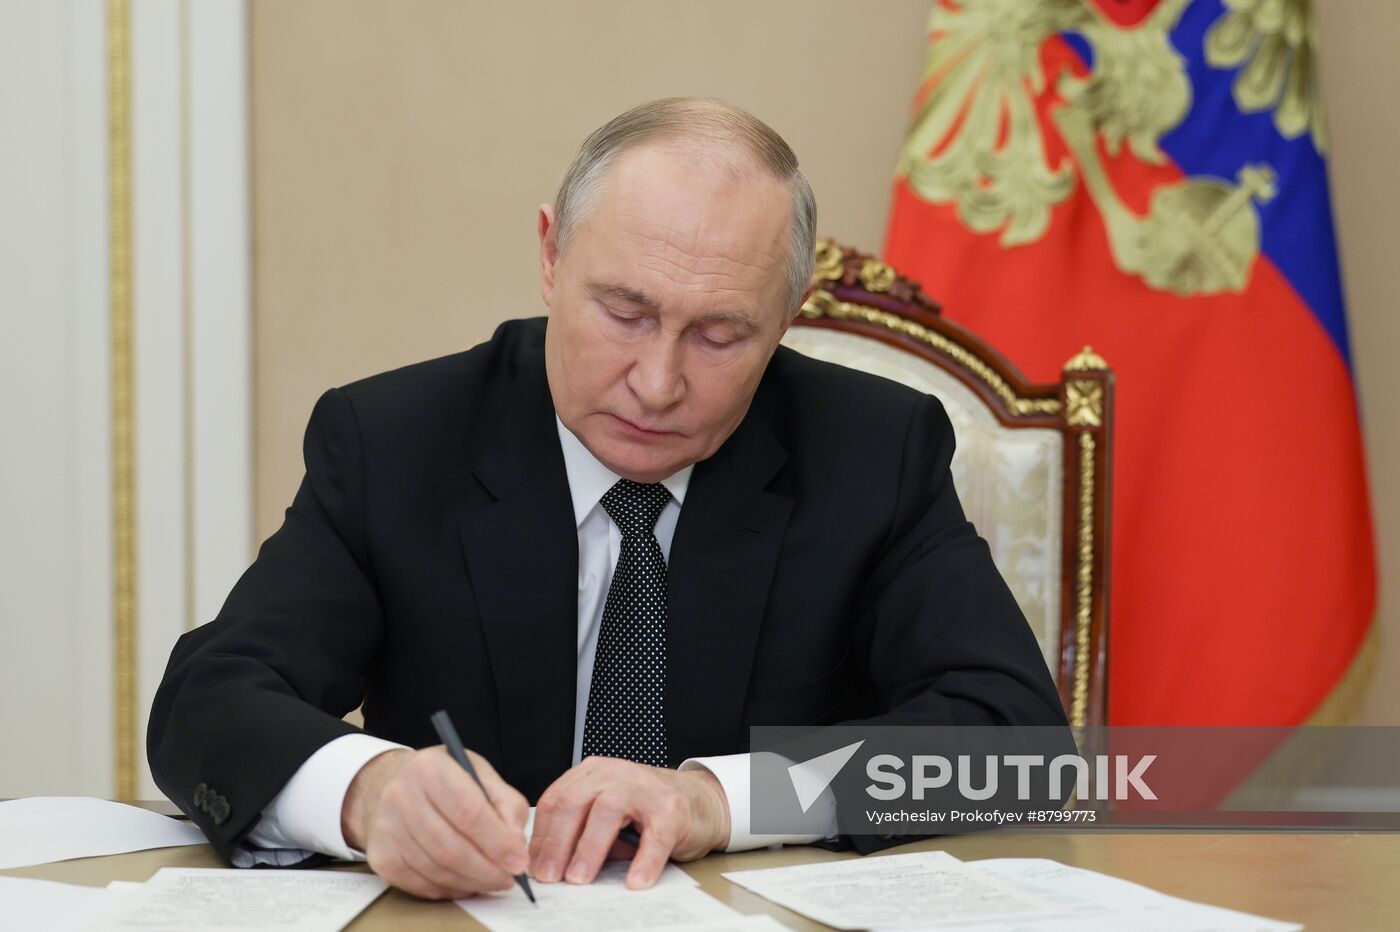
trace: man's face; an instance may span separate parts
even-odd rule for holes
[[[556,251],[553,210],[543,206],[540,217],[542,293],[550,314],[546,340],[547,374],[558,417],[604,465],[623,477],[653,483],[713,454],[742,421],[763,372],[790,320],[786,268],[791,203],[785,184],[757,170],[737,174],[657,146],[628,151],[613,164],[597,204],[574,229],[563,255]]]

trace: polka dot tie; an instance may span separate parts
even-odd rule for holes
[[[585,722],[582,756],[597,755],[615,757],[655,766],[667,766],[667,744],[663,703],[666,671],[667,568],[654,533],[655,523],[671,496],[662,484],[640,484],[623,478],[601,498],[601,504],[623,534],[620,552],[606,599],[598,637]]]

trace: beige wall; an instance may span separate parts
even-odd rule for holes
[[[640,99],[671,95],[717,96],[756,112],[785,136],[800,155],[821,204],[821,227],[878,251],[896,150],[921,59],[926,0],[900,0],[867,6],[826,0],[711,0],[682,3],[624,0],[593,2],[416,0],[406,3],[277,0],[252,7],[258,529],[260,538],[276,528],[300,476],[300,437],[312,405],[323,389],[393,366],[454,352],[488,336],[501,319],[541,313],[536,261],[536,208],[547,200],[585,133]]]
[[[573,149],[589,129],[640,99],[677,94],[717,96],[756,112],[790,140],[818,192],[822,230],[875,251],[881,246],[892,165],[923,54],[923,24],[930,0],[708,0],[701,2],[513,0],[503,3],[254,0],[252,25],[255,263],[257,521],[260,538],[274,530],[301,474],[299,439],[314,400],[323,389],[390,367],[455,351],[488,336],[497,320],[540,312],[535,262],[535,208],[548,199]],[[1400,144],[1400,121],[1390,99],[1400,82],[1400,64],[1387,47],[1400,32],[1400,4],[1319,3],[1325,38],[1323,62],[1334,135],[1333,165],[1356,362],[1362,390],[1382,559],[1383,597],[1400,581],[1400,491],[1375,480],[1400,473],[1400,373],[1390,360],[1400,342],[1400,319],[1389,312],[1389,229],[1400,212],[1400,186],[1390,173]],[[1400,721],[1400,647],[1388,638],[1366,716],[1373,721]]]
[[[1359,721],[1400,725],[1400,503],[1400,368],[1395,364],[1400,344],[1400,316],[1396,312],[1396,232],[1400,219],[1400,177],[1397,173],[1397,156],[1400,152],[1400,110],[1394,97],[1400,86],[1400,59],[1395,54],[1395,37],[1400,34],[1400,3],[1315,1],[1319,21],[1323,86],[1331,128],[1330,170],[1340,243],[1355,372],[1358,382],[1367,449],[1377,541],[1380,582],[1380,659]]]

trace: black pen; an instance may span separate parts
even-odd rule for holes
[[[487,803],[491,805],[489,797],[466,753],[465,749],[446,711],[440,710],[431,716],[432,724],[451,757],[466,771],[482,790],[483,795],[487,795]],[[536,903],[527,875],[523,873],[515,875],[514,879],[524,892],[532,904]]]

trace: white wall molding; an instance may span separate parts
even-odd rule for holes
[[[145,721],[174,641],[187,630],[211,619],[251,556],[252,490],[246,6],[243,0],[134,0],[131,9],[132,61],[132,116],[137,465],[137,697],[141,765],[138,796],[158,795],[144,764]]]
[[[153,798],[156,794],[145,768],[145,722],[172,644],[187,627],[188,541],[187,514],[187,429],[184,177],[182,46],[183,36],[180,0],[136,0],[130,6],[131,92],[132,342],[134,382],[133,415],[135,458],[135,696],[137,797]]]
[[[191,313],[189,341],[191,382],[190,417],[193,481],[190,501],[193,512],[192,624],[211,621],[254,554],[253,512],[251,258],[248,17],[245,2],[188,1],[188,117],[189,163],[188,204],[191,239],[188,266]]]
[[[0,105],[13,120],[0,159],[0,310],[7,333],[0,350],[0,745],[18,751],[0,755],[0,797],[41,793],[115,795],[121,785],[114,711],[120,704],[115,607],[114,438],[111,237],[112,152],[109,122],[109,5],[103,0],[11,0],[0,7]],[[140,798],[158,796],[145,765],[144,734],[149,705],[176,637],[211,618],[252,555],[250,300],[246,0],[130,0],[130,230],[133,387],[132,408],[121,416],[134,437],[134,560],[136,599],[127,692],[137,728],[126,744],[129,784]]]
[[[106,32],[102,0],[23,0],[0,5],[0,107],[10,123],[0,159],[0,308],[6,337],[0,344],[0,671],[0,796],[113,792],[112,490],[109,298]]]
[[[106,796],[116,792],[114,776],[112,600],[113,581],[112,439],[110,293],[107,35],[101,0],[66,0],[70,46],[71,180],[73,323],[76,402],[72,429],[74,460],[74,504],[78,529],[73,572],[75,597],[73,623],[79,638],[70,655],[76,659],[72,686],[78,699],[75,730],[78,792]]]

